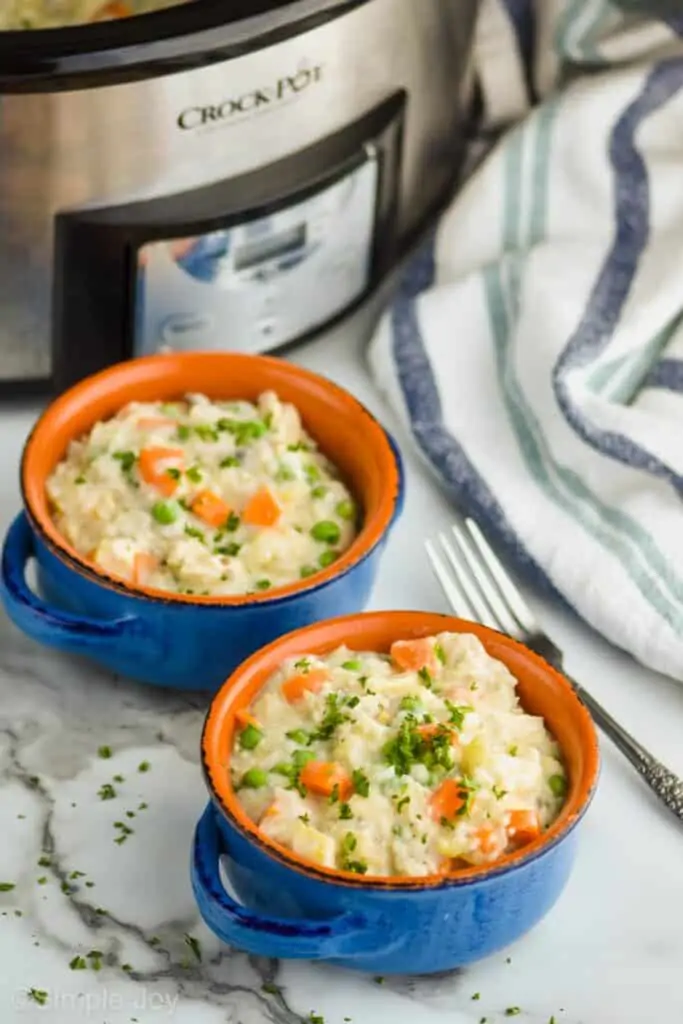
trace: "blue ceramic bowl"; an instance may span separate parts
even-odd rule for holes
[[[2,553],[0,591],[8,616],[28,637],[62,651],[82,654],[110,670],[144,682],[161,686],[214,691],[235,667],[257,649],[289,631],[338,613],[361,610],[368,601],[389,531],[403,509],[404,484],[401,459],[393,441],[366,409],[346,392],[325,379],[278,359],[232,353],[189,353],[132,360],[83,381],[56,400],[40,418],[24,449],[21,474],[24,509],[8,530]],[[194,597],[129,586],[111,577],[73,550],[57,531],[48,508],[44,482],[65,453],[69,442],[131,401],[170,400],[199,391],[215,399],[254,398],[269,388],[298,407],[308,429],[343,474],[363,510],[363,525],[355,542],[336,563],[307,580],[262,594],[233,598]],[[27,563],[35,559],[39,594],[26,581]]]
[[[249,659],[226,683],[215,697],[206,722],[202,744],[203,763],[211,799],[196,829],[191,869],[193,889],[201,915],[209,927],[226,943],[260,956],[324,961],[378,974],[424,974],[450,970],[492,954],[518,939],[544,917],[564,889],[574,860],[580,824],[591,801],[597,780],[599,763],[597,739],[591,718],[565,678],[522,645],[489,629],[449,617],[419,612],[380,612],[332,620],[290,634]],[[260,688],[284,658],[329,651],[344,643],[354,650],[388,651],[394,639],[432,635],[444,630],[475,632],[491,655],[505,662],[518,680],[521,702],[530,713],[542,715],[560,744],[569,774],[568,798],[558,819],[540,838],[487,868],[471,868],[428,878],[370,878],[313,866],[265,837],[243,812],[231,786],[229,766],[236,712],[249,706]]]

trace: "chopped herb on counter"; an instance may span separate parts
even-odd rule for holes
[[[376,984],[380,985],[384,984],[385,980],[386,979],[382,976],[375,976],[373,980]]]
[[[196,959],[196,960],[201,962],[202,958],[202,953],[200,944],[197,938],[189,934],[185,934],[184,937],[185,944],[189,947]]]
[[[48,999],[48,995],[47,991],[34,988],[30,988],[27,993],[28,998],[40,1005],[45,1005]]]
[[[0,892],[9,892],[15,889],[15,883],[4,882],[0,882]]]
[[[87,964],[85,958],[81,956],[76,956],[70,961],[69,966],[71,970],[84,970],[87,968]]]
[[[310,1024],[325,1024],[325,1020],[323,1016],[315,1013],[316,1012],[310,1011],[309,1018]]]
[[[113,781],[117,783],[123,783],[125,780],[123,775],[119,774],[113,776]]]
[[[516,1006],[511,1006],[505,1009],[505,1015],[509,1017],[520,1015],[521,1011],[520,1007]]]
[[[143,773],[148,772],[151,767],[150,763],[147,761],[142,761],[138,766],[138,772]]]
[[[104,783],[98,791],[98,795],[101,800],[106,800],[115,799],[117,795],[115,788],[109,783]]]
[[[478,991],[471,996],[472,1001],[476,1001],[480,1000],[481,996],[481,995]]]
[[[265,981],[261,986],[261,990],[265,993],[273,995],[280,995],[281,991],[279,987],[274,983],[269,981]]]
[[[108,759],[112,757],[112,750],[110,746],[104,745],[99,747],[98,752],[98,756],[103,759]]]
[[[46,876],[42,876],[37,879],[37,884],[42,886],[43,885],[47,884],[48,880]]]

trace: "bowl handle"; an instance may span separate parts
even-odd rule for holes
[[[193,890],[202,917],[210,929],[225,943],[252,954],[284,959],[331,960],[348,959],[377,950],[382,939],[362,915],[347,913],[321,921],[265,916],[238,903],[226,892],[220,876],[219,867],[221,855],[229,854],[218,826],[214,807],[209,802],[200,820],[195,833],[191,873]]]
[[[395,508],[389,528],[391,531],[403,513],[405,502],[405,472],[403,458],[399,446],[391,434],[385,430],[385,433],[395,459],[398,477],[398,484]]]
[[[37,642],[75,653],[92,653],[105,647],[114,647],[127,637],[140,635],[139,621],[131,616],[108,620],[89,618],[64,611],[43,601],[28,586],[25,575],[27,562],[35,555],[34,537],[25,513],[21,512],[13,521],[4,542],[0,572],[0,592],[8,615],[19,629]]]

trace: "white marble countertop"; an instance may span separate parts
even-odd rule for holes
[[[469,969],[430,979],[388,979],[383,983],[326,967],[256,960],[221,946],[200,923],[190,889],[188,866],[191,833],[207,798],[197,763],[199,735],[205,709],[201,699],[150,690],[106,675],[84,663],[41,648],[19,634],[0,611],[0,881],[16,887],[0,893],[0,1023],[5,1024],[162,1024],[297,1024],[319,1014],[327,1024],[375,1024],[385,1016],[397,1024],[496,1024],[508,1019],[505,1008],[520,1007],[519,1024],[641,1024],[683,1021],[683,830],[662,811],[625,761],[605,741],[600,789],[585,825],[577,866],[565,894],[543,924],[510,950]],[[372,606],[444,609],[440,592],[428,573],[422,551],[422,538],[449,523],[450,509],[371,386],[356,346],[342,335],[297,352],[296,360],[325,373],[350,389],[393,428],[406,453],[408,484],[406,510],[385,557]],[[683,773],[683,686],[653,675],[610,647],[564,611],[536,603],[540,617],[566,651],[568,670],[586,683],[626,726],[673,768]],[[0,527],[4,531],[19,507],[17,476],[21,447],[38,407],[0,407]],[[101,800],[97,791],[116,776],[116,800]],[[133,834],[117,845],[116,820],[128,822]],[[111,759],[97,756],[101,746],[111,747]]]

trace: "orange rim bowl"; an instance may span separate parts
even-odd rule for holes
[[[288,867],[306,874],[343,884],[389,888],[406,887],[421,888],[480,879],[525,862],[566,835],[585,813],[592,798],[599,774],[599,752],[597,734],[591,717],[566,678],[521,643],[486,627],[446,615],[412,611],[380,611],[347,616],[314,624],[287,634],[250,657],[229,677],[213,699],[205,723],[202,739],[202,765],[210,789],[222,810],[243,833]],[[312,864],[265,836],[242,809],[230,779],[230,755],[234,738],[236,712],[247,707],[284,659],[307,654],[325,655],[343,644],[354,650],[387,653],[394,640],[424,637],[447,631],[474,633],[490,655],[504,662],[517,679],[521,704],[529,713],[542,716],[561,748],[569,778],[567,798],[558,818],[538,839],[486,866],[460,869],[451,873],[416,878],[407,876],[361,876]]]
[[[25,445],[21,468],[21,486],[25,507],[32,526],[53,552],[68,560],[73,568],[108,587],[149,599],[190,604],[231,605],[266,603],[320,586],[353,567],[382,540],[395,514],[401,487],[400,464],[386,432],[366,408],[344,389],[316,374],[276,358],[238,353],[192,352],[139,358],[115,365],[80,382],[56,399],[39,418]],[[215,400],[254,399],[265,390],[274,390],[282,400],[296,405],[307,430],[339,470],[362,509],[362,526],[354,542],[333,565],[302,581],[262,593],[224,597],[177,594],[153,588],[132,585],[107,574],[100,566],[78,553],[59,532],[51,517],[45,483],[58,462],[65,456],[69,443],[87,433],[98,421],[110,418],[129,402],[170,401],[191,393],[202,393]]]

